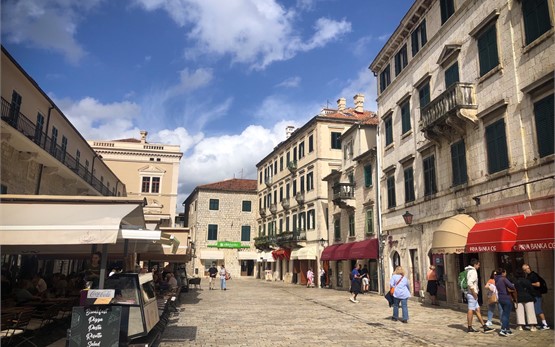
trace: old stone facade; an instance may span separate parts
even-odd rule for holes
[[[141,131],[141,139],[103,140],[88,141],[92,148],[102,157],[104,162],[113,170],[127,187],[127,195],[131,197],[144,197],[148,203],[144,208],[145,221],[148,229],[158,229],[162,227],[173,227],[175,222],[178,187],[179,167],[182,154],[178,145],[170,145],[147,142],[147,131]]]
[[[451,254],[433,251],[434,232],[446,220],[457,215],[467,215],[478,223],[515,215],[529,216],[553,210],[553,76],[555,67],[553,0],[533,1],[417,0],[369,67],[378,77],[378,113],[381,118],[378,151],[382,159],[380,180],[383,211],[383,229],[387,242],[383,255],[386,284],[396,264],[403,266],[408,272],[414,295],[419,296],[425,288],[425,275],[429,264],[434,263],[438,268],[441,279],[439,298],[454,305],[461,299],[456,282],[457,274],[473,256],[481,261],[480,275],[483,283],[494,268],[501,266],[512,272],[525,261],[538,270],[553,287],[553,250],[533,252],[486,252]],[[544,298],[552,322],[553,291]],[[414,222],[409,227],[402,218],[404,214],[414,216]]]
[[[213,262],[219,267],[223,264],[233,277],[247,276],[251,277],[256,275],[256,263],[258,258],[254,245],[254,239],[256,223],[256,181],[247,179],[232,179],[199,186],[187,197],[184,203],[185,209],[185,225],[190,228],[195,251],[188,273],[200,276],[208,276],[207,271]]]
[[[1,72],[2,70],[1,87],[2,104],[1,113],[1,194],[57,195],[126,196],[125,185],[94,151],[57,106],[2,46]]]
[[[280,280],[290,283],[307,284],[306,274],[310,267],[315,274],[316,286],[320,281],[317,274],[324,265],[320,262],[320,254],[330,239],[328,224],[330,212],[328,208],[328,183],[322,180],[334,170],[341,170],[343,153],[341,135],[354,124],[371,117],[373,113],[364,110],[364,96],[359,94],[354,97],[355,108],[347,108],[345,99],[341,98],[338,103],[338,109],[325,109],[297,130],[289,129],[288,137],[263,159],[257,164],[258,174],[258,236],[256,244],[263,260],[260,269],[268,272],[269,276],[264,276],[265,279]]]

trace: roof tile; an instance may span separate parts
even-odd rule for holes
[[[213,183],[198,186],[199,189],[219,190],[224,191],[234,191],[257,192],[257,181],[250,179],[237,179],[233,178],[235,179],[231,179]]]

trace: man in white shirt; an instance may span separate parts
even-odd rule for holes
[[[466,296],[468,304],[468,310],[467,314],[468,328],[467,332],[470,333],[479,332],[472,327],[473,315],[476,315],[483,328],[483,332],[486,333],[492,332],[495,330],[486,326],[481,315],[480,308],[478,302],[478,296],[479,290],[477,269],[481,268],[480,267],[480,262],[476,259],[472,258],[470,262],[470,265],[465,268],[467,275],[467,280],[468,292],[466,292]]]

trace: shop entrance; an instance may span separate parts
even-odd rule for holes
[[[336,275],[337,273],[336,283],[337,281],[337,286],[338,288],[342,288],[343,286],[343,262],[341,261],[337,261],[336,264],[337,268]]]
[[[459,270],[456,275],[457,276],[462,271],[470,264],[470,260],[474,258],[480,260],[478,253],[462,253],[464,254],[459,254],[457,259],[458,261],[458,266]],[[478,286],[481,290],[482,288],[481,271],[477,271],[478,277]],[[483,302],[482,295],[478,295],[478,301],[480,306],[483,306]],[[462,293],[463,301],[465,304],[466,302],[466,296]]]
[[[410,249],[411,268],[410,270],[412,275],[413,283],[413,295],[419,297],[420,295],[421,284],[420,277],[420,271],[419,273],[420,266],[419,261],[418,250],[416,249]]]
[[[430,254],[431,258],[431,264],[436,266],[436,274],[438,281],[438,288],[436,298],[437,300],[446,301],[447,299],[446,294],[446,290],[444,277],[445,273],[445,262],[443,254]]]
[[[242,260],[241,263],[241,276],[253,276],[254,268],[254,261],[252,260]]]

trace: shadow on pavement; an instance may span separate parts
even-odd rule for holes
[[[465,325],[461,324],[452,324],[448,325],[449,328],[461,330],[464,332],[468,331],[467,330],[467,327]]]
[[[167,336],[162,338],[160,342],[175,342],[192,341],[196,340],[197,334],[197,326],[173,326],[171,329],[171,336]]]

